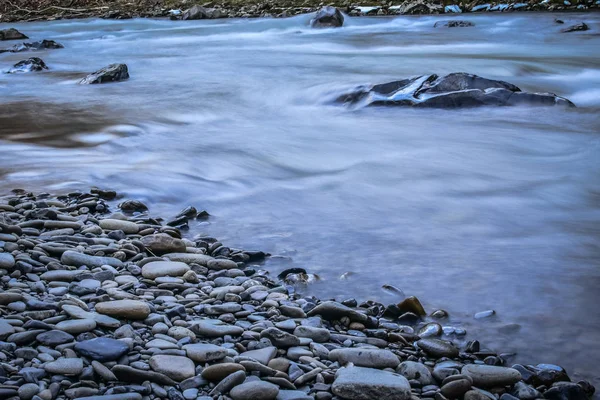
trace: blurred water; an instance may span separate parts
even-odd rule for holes
[[[350,18],[344,29],[312,31],[306,27],[310,16],[273,20],[225,20],[178,23],[162,20],[78,20],[14,25],[35,40],[51,38],[65,45],[65,49],[39,53],[52,70],[39,74],[0,75],[0,193],[16,187],[57,192],[96,185],[113,188],[147,203],[155,215],[172,215],[189,203],[208,210],[213,216],[209,225],[193,225],[189,235],[204,231],[233,246],[265,250],[279,255],[265,266],[275,272],[296,265],[319,274],[322,280],[305,291],[325,297],[375,299],[389,304],[399,299],[380,287],[389,283],[421,298],[429,311],[442,307],[451,313],[450,323],[466,327],[470,338],[479,338],[485,346],[503,352],[517,351],[516,362],[559,362],[575,378],[588,378],[599,386],[600,276],[600,34],[600,14],[507,14],[459,16],[476,24],[475,28],[433,29],[434,22],[449,17]],[[422,74],[461,71],[505,80],[531,91],[550,91],[576,102],[578,109],[519,108],[452,110],[374,108],[352,111],[324,104],[327,94],[359,84],[376,83]],[[132,77],[128,82],[99,86],[76,86],[80,77],[112,62],[127,62]],[[584,20],[592,29],[588,32],[561,34],[556,16],[571,24]],[[0,69],[5,69],[32,54],[0,54]],[[489,320],[473,320],[473,312],[494,308],[499,315]]]

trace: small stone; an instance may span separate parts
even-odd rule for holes
[[[0,253],[0,269],[11,269],[13,268],[15,264],[15,260],[13,256],[11,254],[7,253]]]
[[[273,327],[262,331],[259,337],[269,339],[274,346],[280,348],[285,348],[300,345],[300,341],[297,337],[293,335]]]
[[[342,366],[348,363],[352,363],[357,366],[371,368],[395,368],[401,363],[397,356],[388,350],[365,348],[355,348],[335,349],[329,352],[329,359],[332,361],[338,361]]]
[[[444,384],[441,388],[441,392],[446,398],[450,399],[454,399],[461,398],[465,393],[471,389],[471,382],[467,379],[458,379]]]
[[[241,335],[243,333],[244,329],[240,327],[232,325],[221,324],[214,324],[210,322],[206,321],[198,321],[193,325],[192,330],[197,334],[201,336],[212,337],[221,337],[226,335],[237,336]]]
[[[100,337],[76,343],[74,348],[77,353],[81,355],[100,362],[114,361],[117,360],[129,352],[129,346],[123,341],[104,337]]]
[[[47,363],[43,366],[46,371],[50,373],[57,374],[72,376],[81,374],[83,370],[83,360],[78,358],[62,358],[52,362]]]
[[[187,264],[181,262],[165,261],[154,261],[144,265],[142,268],[142,277],[149,279],[155,279],[155,278],[168,276],[175,277],[183,275],[191,269]]]
[[[234,363],[221,363],[209,366],[202,370],[202,377],[210,381],[219,381],[231,374],[237,371],[245,371],[245,369],[242,365]]]
[[[167,355],[156,355],[150,358],[149,363],[150,367],[155,371],[163,374],[176,381],[182,381],[195,375],[195,366],[193,361],[187,357]]]
[[[364,323],[366,323],[368,319],[367,315],[361,313],[357,311],[345,306],[340,303],[332,301],[327,301],[321,303],[307,313],[308,317],[319,315],[328,320],[339,320],[344,317],[346,317],[353,321]]]
[[[230,393],[230,397],[234,400],[275,400],[279,392],[279,388],[275,385],[264,381],[250,381],[233,388]]]
[[[341,368],[337,371],[332,387],[333,394],[349,400],[371,400],[376,399],[407,400],[411,398],[411,388],[409,382],[401,375],[381,370],[353,366],[355,367]]]
[[[487,311],[482,311],[475,314],[474,317],[476,319],[481,319],[490,317],[496,314],[494,310],[485,310]]]
[[[124,263],[116,258],[110,257],[105,257],[93,256],[80,253],[73,251],[65,251],[61,257],[61,263],[72,266],[79,267],[83,266],[94,267],[100,267],[104,265],[108,265],[117,268],[122,268]]]
[[[96,310],[98,313],[115,317],[131,319],[145,319],[150,313],[149,305],[144,302],[136,300],[116,300],[114,301],[102,302],[96,304]]]
[[[38,385],[34,383],[27,383],[22,385],[21,385],[18,390],[18,395],[21,400],[31,400],[35,395],[39,393],[40,389]]]
[[[228,353],[227,349],[216,345],[204,343],[198,343],[194,344],[189,344],[182,347],[186,352],[188,358],[192,359],[194,361],[203,364],[207,362],[216,361],[220,360],[226,357]]]
[[[302,337],[309,338],[318,343],[328,342],[330,338],[330,333],[328,329],[301,325],[297,327],[294,331],[294,335],[298,337]]]
[[[412,361],[404,361],[399,365],[396,372],[402,375],[409,380],[418,380],[421,385],[424,386],[435,384],[435,382],[428,367],[421,363]]]
[[[117,82],[125,80],[129,78],[128,68],[126,64],[112,64],[87,76],[80,81],[79,80],[79,84],[99,84],[111,82]],[[118,229],[122,230],[127,233],[137,233],[137,229],[135,232],[127,232],[123,229],[117,228],[107,228],[101,224],[99,225],[104,229]]]
[[[268,365],[271,360],[276,356],[277,352],[277,348],[272,346],[268,346],[270,347],[265,347],[261,349],[247,351],[240,354],[240,357],[250,358],[255,360],[264,365]]]
[[[488,388],[501,387],[515,384],[522,379],[521,374],[516,369],[496,366],[475,364],[464,365],[461,371],[462,374],[470,377],[473,381],[473,386],[485,389]]]
[[[79,319],[75,320],[70,320],[62,321],[56,324],[56,328],[65,332],[72,334],[77,334],[90,331],[96,328],[96,322],[92,319]]]
[[[437,358],[445,357],[452,358],[458,357],[459,351],[454,345],[454,344],[450,342],[437,339],[422,339],[416,342],[417,346],[430,356]]]
[[[73,336],[67,333],[60,330],[52,330],[39,334],[36,338],[37,341],[44,345],[54,347],[58,345],[70,342],[74,340]]]
[[[207,267],[212,270],[219,270],[234,269],[238,268],[238,265],[234,261],[226,259],[214,259],[207,262]]]

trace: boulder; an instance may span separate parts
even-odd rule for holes
[[[10,29],[0,30],[0,40],[4,41],[5,40],[17,40],[28,39],[28,37],[17,30],[13,28],[8,28]]]
[[[318,11],[314,17],[310,22],[310,26],[314,28],[333,28],[342,26],[344,22],[344,17],[340,10],[334,7],[330,6],[325,6]]]
[[[125,80],[129,78],[128,68],[126,64],[112,64],[87,76],[80,81],[79,80],[79,84],[99,84],[113,82],[117,82]]]
[[[17,53],[15,52],[33,51],[38,51],[48,49],[57,49],[64,48],[64,46],[52,40],[41,40],[43,41],[31,42],[33,43],[26,42],[21,44],[15,45],[11,47],[6,49],[0,50],[0,53],[6,52],[10,52]]]
[[[6,72],[10,74],[15,73],[21,73],[38,71],[47,70],[48,68],[42,59],[37,57],[33,57],[26,60],[23,60],[15,64],[11,69]]]
[[[462,108],[482,106],[547,106],[556,105],[574,107],[573,103],[566,99],[550,93],[533,93],[523,92],[516,86],[503,81],[493,80],[466,73],[454,73],[443,76],[433,75],[425,75],[398,81],[369,86],[360,86],[351,91],[336,98],[334,102],[356,106],[406,106],[436,108]]]
[[[181,16],[181,20],[188,20],[209,19],[213,19],[220,18],[224,16],[220,10],[212,8],[208,8],[196,5],[183,12]]]
[[[398,374],[380,370],[353,366],[354,367],[340,368],[337,372],[332,386],[332,390],[335,395],[347,400],[371,400],[375,399],[398,400],[407,400],[411,398],[411,388],[407,379]]]

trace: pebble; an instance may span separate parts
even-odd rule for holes
[[[337,371],[332,387],[333,394],[349,400],[367,400],[380,399],[407,400],[411,398],[411,388],[407,379],[400,375],[386,371],[368,368],[359,367],[355,367],[342,368]]]
[[[206,379],[210,381],[219,381],[231,374],[237,371],[245,371],[245,369],[242,365],[234,363],[220,363],[209,366],[202,370],[201,376]]]
[[[220,360],[226,357],[228,353],[227,349],[213,344],[205,343],[198,343],[194,344],[189,344],[182,347],[186,351],[187,357],[191,359],[196,362],[204,364],[204,363],[214,361]]]
[[[142,267],[142,277],[149,279],[155,279],[161,277],[169,276],[173,277],[182,276],[187,272],[190,271],[190,267],[186,264],[181,262],[167,261],[154,261],[146,264]]]
[[[176,381],[182,381],[195,375],[195,366],[193,361],[186,357],[167,355],[156,355],[150,358],[149,363],[150,367],[157,372],[163,374]]]
[[[522,379],[520,372],[515,369],[511,368],[487,365],[475,364],[464,365],[461,371],[462,374],[470,377],[473,381],[473,385],[477,387],[486,389],[487,388],[501,387],[515,384]]]
[[[113,339],[104,337],[100,337],[79,342],[73,347],[75,351],[82,356],[101,362],[113,361],[117,360],[129,352],[129,346],[123,341]]]
[[[275,400],[279,392],[278,386],[264,381],[250,381],[237,386],[232,389],[229,396],[234,400]]]
[[[442,340],[436,339],[422,339],[416,342],[417,346],[430,356],[437,358],[445,357],[452,358],[458,357],[459,351],[457,347],[450,342]]]
[[[150,313],[149,305],[144,302],[136,300],[116,300],[114,301],[109,301],[96,304],[96,311],[101,314],[108,315],[112,317],[116,317],[130,319],[145,319]]]
[[[84,266],[91,267],[100,267],[104,265],[108,265],[117,268],[122,268],[123,264],[121,260],[111,257],[106,257],[94,256],[80,253],[73,251],[65,251],[61,257],[61,263],[71,266],[78,267]]]
[[[396,368],[401,362],[395,354],[388,350],[364,348],[347,348],[345,349],[336,349],[329,352],[329,359],[333,361],[337,361],[342,365],[350,363],[360,367],[377,368]]]
[[[11,254],[7,253],[0,253],[0,268],[3,269],[11,269],[13,268],[15,264],[15,260],[13,256]]]
[[[48,363],[44,364],[44,369],[48,372],[56,374],[67,375],[79,375],[83,370],[83,360],[78,358],[62,358],[55,361]]]

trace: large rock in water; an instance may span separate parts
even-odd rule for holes
[[[475,75],[464,73],[454,73],[443,76],[434,75],[425,75],[388,83],[369,86],[359,86],[352,91],[337,97],[334,102],[358,106],[381,105],[408,106],[438,108],[461,108],[483,106],[513,106],[517,105],[534,106],[544,106],[557,105],[573,107],[573,103],[566,99],[550,93],[536,93],[522,92],[520,88],[507,82],[483,78]]]
[[[311,27],[316,28],[324,28],[341,27],[344,21],[344,17],[340,10],[331,6],[327,6],[322,8],[317,12],[315,16],[310,22]]]
[[[37,71],[41,71],[48,68],[42,59],[37,57],[33,57],[26,60],[23,60],[15,64],[11,69],[6,72],[10,74],[15,73],[23,73]]]
[[[0,30],[0,40],[17,40],[28,39],[28,37],[17,30],[13,28],[8,28],[10,29]]]
[[[64,46],[52,40],[43,40],[40,41],[29,43],[28,42],[16,45],[6,49],[0,50],[0,53],[7,52],[12,52],[37,51],[48,49],[57,49],[64,48]]]
[[[401,375],[385,371],[375,369],[358,367],[339,368],[332,386],[332,390],[335,395],[350,400],[371,400],[375,399],[398,400],[407,400],[411,398],[411,388],[408,380]]]
[[[450,20],[448,21],[439,21],[434,24],[434,27],[446,27],[450,28],[459,27],[472,27],[476,25],[469,21],[457,20]]]
[[[111,82],[116,82],[128,79],[129,77],[128,68],[126,64],[112,64],[93,73],[82,79],[79,83],[82,84],[99,84]]]

